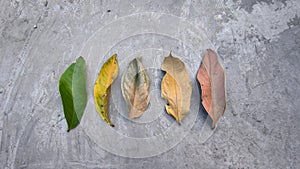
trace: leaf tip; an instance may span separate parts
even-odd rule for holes
[[[172,54],[172,49],[169,54],[169,57],[173,57]]]
[[[207,49],[204,57],[210,57],[218,61],[218,57],[216,52],[215,51],[211,49]]]
[[[216,122],[213,121],[212,123],[212,127],[210,128],[215,129],[216,127]]]
[[[84,58],[81,56],[79,56],[76,60],[76,62],[81,61],[85,62]]]
[[[207,51],[215,53],[212,49],[208,48]]]

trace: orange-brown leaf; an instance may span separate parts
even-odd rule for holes
[[[167,101],[166,109],[167,113],[172,115],[178,122],[180,124],[183,118],[187,115],[190,110],[190,100],[192,92],[192,88],[190,79],[184,64],[179,58],[174,57],[170,54],[169,56],[164,59],[162,66],[162,71],[163,69],[166,73],[162,81],[161,86],[161,93],[162,97],[166,99]]]
[[[198,71],[197,78],[201,86],[202,94],[202,104],[212,120],[212,127],[215,128],[216,124],[219,119],[224,113],[226,107],[225,90],[225,75],[224,70],[220,63],[219,63],[217,54],[212,50],[208,49],[205,54],[203,58],[200,66]]]

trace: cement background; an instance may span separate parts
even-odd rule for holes
[[[300,0],[227,0],[173,1],[169,0],[159,1],[138,1],[130,0],[108,1],[82,1],[76,0],[60,1],[32,0],[24,1],[18,0],[4,1],[0,2],[0,124],[0,168],[159,168],[300,168],[300,58]],[[59,78],[66,67],[76,59],[84,42],[98,30],[113,21],[125,16],[142,12],[165,13],[183,18],[195,26],[205,30],[207,36],[219,54],[226,71],[227,105],[226,111],[213,134],[204,144],[198,141],[200,124],[196,123],[191,131],[182,141],[170,150],[159,155],[147,158],[130,158],[118,156],[106,151],[95,148],[95,144],[88,138],[80,126],[68,134],[57,86]]]

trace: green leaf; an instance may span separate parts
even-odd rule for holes
[[[87,100],[86,84],[85,73],[85,62],[83,58],[79,57],[76,61],[76,63],[72,63],[66,70],[62,75],[59,81],[59,90],[61,97],[65,116],[68,126],[68,132],[79,124],[84,112],[86,106]]]

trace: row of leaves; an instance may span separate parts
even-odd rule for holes
[[[162,80],[161,87],[161,95],[167,102],[165,108],[168,114],[172,115],[177,121],[179,125],[190,110],[190,105],[192,90],[191,82],[184,64],[179,58],[173,57],[171,54],[164,59],[161,69],[166,72]],[[202,104],[212,120],[212,128],[214,128],[219,118],[223,115],[226,106],[225,95],[225,75],[224,70],[218,60],[217,54],[213,50],[208,49],[203,58],[197,74],[197,79],[201,86]],[[65,117],[68,124],[68,132],[79,124],[85,109],[87,101],[85,64],[84,58],[80,57],[75,62],[71,64],[62,75],[59,82],[59,89],[62,101]],[[145,112],[148,107],[150,101],[149,92],[149,77],[141,61],[141,57],[137,57],[130,62],[122,77],[121,84],[122,95],[127,104],[130,118],[138,118]],[[96,110],[102,119],[110,126],[114,126],[110,120],[108,110],[111,85],[118,75],[118,66],[117,55],[113,54],[103,65],[99,73],[94,86],[94,98]]]

